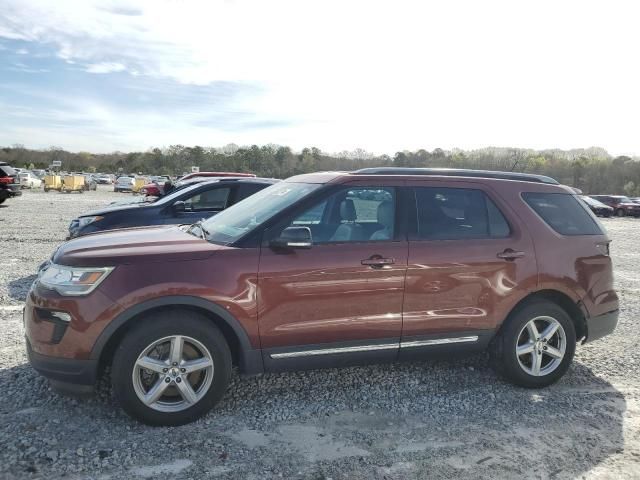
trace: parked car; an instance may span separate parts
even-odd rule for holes
[[[179,180],[182,181],[197,177],[217,177],[215,178],[222,177],[256,177],[256,175],[249,173],[227,172],[195,172],[183,175]]]
[[[86,174],[88,175],[84,175],[85,179],[85,191],[87,191],[91,190],[96,191],[97,189],[97,182],[94,176],[90,174]]]
[[[113,183],[112,179],[109,175],[103,174],[99,175],[97,175],[95,179],[96,179],[96,183],[101,184],[111,184]]]
[[[589,208],[592,212],[598,216],[607,217],[611,217],[614,212],[613,208],[595,199],[585,195],[581,195],[580,198]]]
[[[114,187],[114,192],[132,192],[134,188],[135,182],[135,178],[132,176],[120,176],[115,180]]]
[[[204,172],[200,173],[195,173],[184,176],[179,180],[171,185],[175,188],[185,184],[185,182],[197,179],[203,181],[209,178],[230,178],[255,177],[255,175],[253,174],[226,172]],[[150,183],[145,185],[141,188],[140,193],[149,196],[161,197],[165,195],[165,183],[171,180],[164,176],[164,180],[157,178]]]
[[[200,417],[221,399],[229,383],[233,364],[243,373],[335,366],[489,350],[494,365],[510,382],[535,389],[556,382],[568,369],[578,342],[591,342],[614,331],[618,316],[618,298],[614,289],[608,237],[594,214],[585,208],[572,190],[547,177],[525,174],[455,170],[389,168],[301,175],[273,185],[205,221],[188,226],[129,229],[86,236],[63,244],[42,268],[27,297],[24,313],[28,355],[33,368],[54,381],[57,389],[90,392],[101,369],[111,364],[112,389],[125,412],[151,425],[179,425]]]
[[[628,197],[619,195],[590,195],[590,197],[613,208],[614,210],[614,214],[619,217],[629,216],[633,216],[637,217],[640,216],[640,204],[637,204],[631,201]]]
[[[632,202],[640,204],[640,197],[631,197],[630,199]]]
[[[73,220],[69,227],[69,238],[107,230],[153,225],[190,224],[213,215],[276,182],[272,179],[257,179],[243,179],[211,180],[204,182],[199,182],[179,190],[155,202],[140,202],[118,206],[110,206],[87,213]]]
[[[42,187],[43,181],[31,172],[27,171],[22,171],[24,172],[19,173],[19,179],[21,188],[29,188],[29,189]]]
[[[20,183],[16,172],[10,165],[5,162],[0,162],[0,204],[4,203],[9,198],[22,195]]]

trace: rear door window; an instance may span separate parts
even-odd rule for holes
[[[549,226],[562,235],[574,236],[577,235],[600,235],[604,233],[597,221],[588,210],[588,207],[578,200],[574,195],[562,193],[534,193],[530,192],[521,194],[524,200]]]
[[[510,236],[510,227],[503,214],[489,197],[482,191],[477,189],[453,188],[416,187],[415,192],[417,215],[417,235],[419,239],[434,240],[448,240],[488,238],[503,238]]]

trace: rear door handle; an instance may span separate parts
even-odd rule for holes
[[[509,248],[504,250],[504,251],[497,254],[497,257],[502,259],[509,260],[514,260],[518,258],[521,258],[525,256],[525,253],[521,251],[515,251]]]
[[[369,258],[361,260],[361,264],[369,266],[373,268],[380,268],[386,266],[391,265],[395,263],[395,258],[384,258],[378,255],[375,255]]]

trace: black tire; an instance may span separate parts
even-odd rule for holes
[[[499,333],[493,342],[490,351],[495,369],[509,381],[517,385],[528,388],[541,388],[552,384],[559,380],[567,371],[574,356],[576,345],[576,338],[575,327],[571,319],[564,309],[552,302],[543,300],[537,300],[526,303],[511,313],[503,325]],[[519,360],[516,350],[521,334],[529,321],[538,317],[549,317],[556,320],[561,325],[564,332],[566,344],[564,355],[556,368],[545,375],[535,376],[526,371]]]
[[[616,210],[615,213],[617,217],[625,217],[626,213],[623,209],[619,208],[621,209]]]
[[[1,196],[0,197],[0,204],[4,203],[7,197]]]
[[[169,309],[138,320],[136,326],[127,332],[114,354],[111,378],[115,396],[127,414],[150,426],[176,426],[192,422],[205,414],[221,400],[227,389],[231,377],[232,359],[230,349],[222,333],[209,319],[195,312]],[[179,335],[193,339],[202,344],[208,351],[213,361],[212,379],[208,390],[203,390],[201,398],[191,406],[178,411],[159,411],[147,405],[139,398],[134,386],[134,371],[136,362],[147,347],[159,340],[174,335]]]

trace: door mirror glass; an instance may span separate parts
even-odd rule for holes
[[[283,230],[280,236],[270,242],[270,246],[275,248],[296,249],[307,249],[311,248],[313,244],[311,230],[307,227],[288,227]]]

